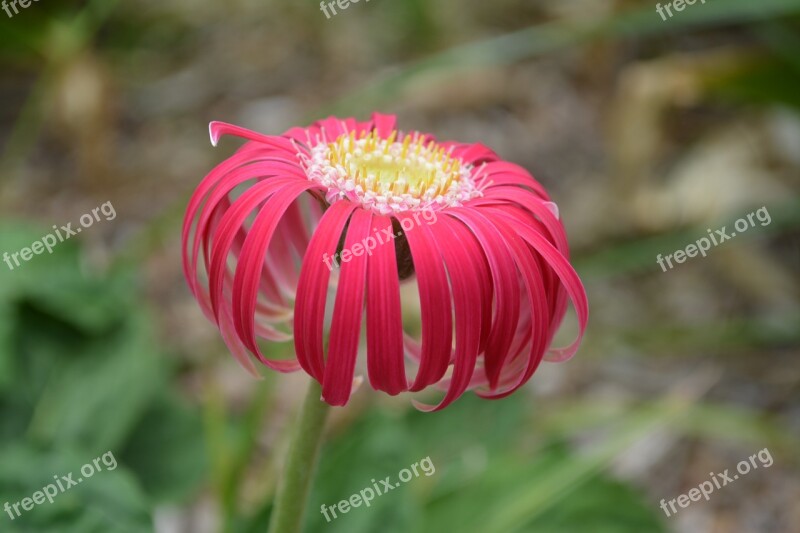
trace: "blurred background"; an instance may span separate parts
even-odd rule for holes
[[[347,408],[335,410],[307,518],[307,532],[754,532],[800,532],[800,83],[800,2],[796,0],[712,0],[687,6],[664,21],[649,0],[376,0],[351,5],[328,20],[316,1],[212,0],[39,1],[0,21],[0,252],[13,253],[104,203],[112,202],[117,217],[98,221],[78,235],[12,270],[0,262],[0,503],[17,501],[110,450],[120,464],[14,520],[0,513],[0,530],[16,532],[265,532],[289,426],[305,391],[305,375],[268,375],[256,382],[236,364],[185,288],[180,265],[180,222],[189,196],[204,174],[236,149],[236,140],[210,147],[206,124],[221,119],[274,135],[332,113],[366,119],[373,110],[400,114],[400,127],[430,131],[440,138],[482,142],[528,169],[550,190],[568,229],[575,265],[587,288],[592,316],[582,349],[571,362],[543,365],[526,388],[508,399],[487,403],[469,394],[441,413],[420,414],[406,397],[392,399],[361,388]],[[327,524],[319,511],[428,456],[437,470]],[[668,254],[764,206],[772,220],[663,273],[655,256]],[[766,448],[774,460],[668,518],[659,506]],[[575,330],[570,314],[563,337]]]

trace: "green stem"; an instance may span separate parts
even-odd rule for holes
[[[282,478],[279,485],[270,522],[269,533],[300,533],[303,522],[303,518],[310,487],[320,448],[325,423],[330,407],[321,400],[321,387],[316,380],[312,379],[293,433]]]

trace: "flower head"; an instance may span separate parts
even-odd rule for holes
[[[576,351],[589,315],[583,286],[569,262],[566,236],[556,208],[541,185],[521,167],[502,160],[484,145],[437,141],[426,133],[397,131],[394,117],[377,114],[368,122],[330,117],[305,128],[294,128],[279,136],[268,136],[216,121],[209,126],[213,145],[226,133],[248,140],[238,152],[215,168],[199,185],[188,205],[182,234],[184,272],[190,288],[207,317],[217,324],[231,352],[247,370],[256,373],[251,355],[275,371],[288,372],[302,369],[322,384],[323,398],[332,405],[346,405],[353,387],[362,328],[366,326],[366,372],[372,387],[393,395],[438,385],[445,396],[436,406],[416,405],[425,410],[442,409],[469,389],[486,398],[505,397],[527,382],[542,360],[566,360]],[[400,287],[406,280],[416,280],[421,320],[420,340],[404,331]],[[580,329],[577,339],[567,348],[549,349],[570,300],[574,303]],[[272,360],[263,354],[258,340],[285,342],[294,339],[296,356],[290,360]],[[327,305],[329,292],[335,292],[332,305]]]

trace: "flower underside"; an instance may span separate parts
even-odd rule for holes
[[[330,202],[345,198],[359,202],[365,207],[383,215],[405,211],[459,206],[470,199],[483,196],[475,178],[475,168],[452,155],[452,148],[442,146],[418,133],[402,135],[395,129],[387,138],[381,138],[375,130],[369,132],[342,134],[334,142],[321,142],[311,148],[310,157],[303,156],[304,165],[308,178],[323,185],[329,191],[326,199]]]

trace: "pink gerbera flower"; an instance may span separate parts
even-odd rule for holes
[[[470,388],[486,399],[506,396],[527,382],[542,360],[561,361],[575,353],[588,319],[588,305],[582,284],[569,262],[566,236],[556,208],[541,185],[523,168],[502,160],[484,145],[437,141],[429,134],[395,130],[395,117],[377,114],[367,122],[329,117],[306,128],[294,128],[279,136],[268,136],[217,121],[210,124],[212,145],[227,133],[249,140],[238,152],[215,168],[199,185],[188,206],[182,233],[184,273],[190,288],[208,318],[216,322],[229,349],[246,369],[256,373],[251,355],[280,373],[302,369],[321,384],[324,400],[333,405],[345,405],[351,396],[364,315],[366,319],[366,372],[372,387],[392,395],[436,385],[446,391],[438,406],[418,406],[426,411],[444,408]],[[419,340],[404,332],[400,286],[406,280],[417,281],[422,332]],[[580,329],[577,339],[566,349],[548,349],[566,311],[568,298],[574,303]],[[284,342],[294,339],[296,358],[278,361],[264,356],[258,340]],[[332,306],[326,305],[333,289],[336,295]]]

